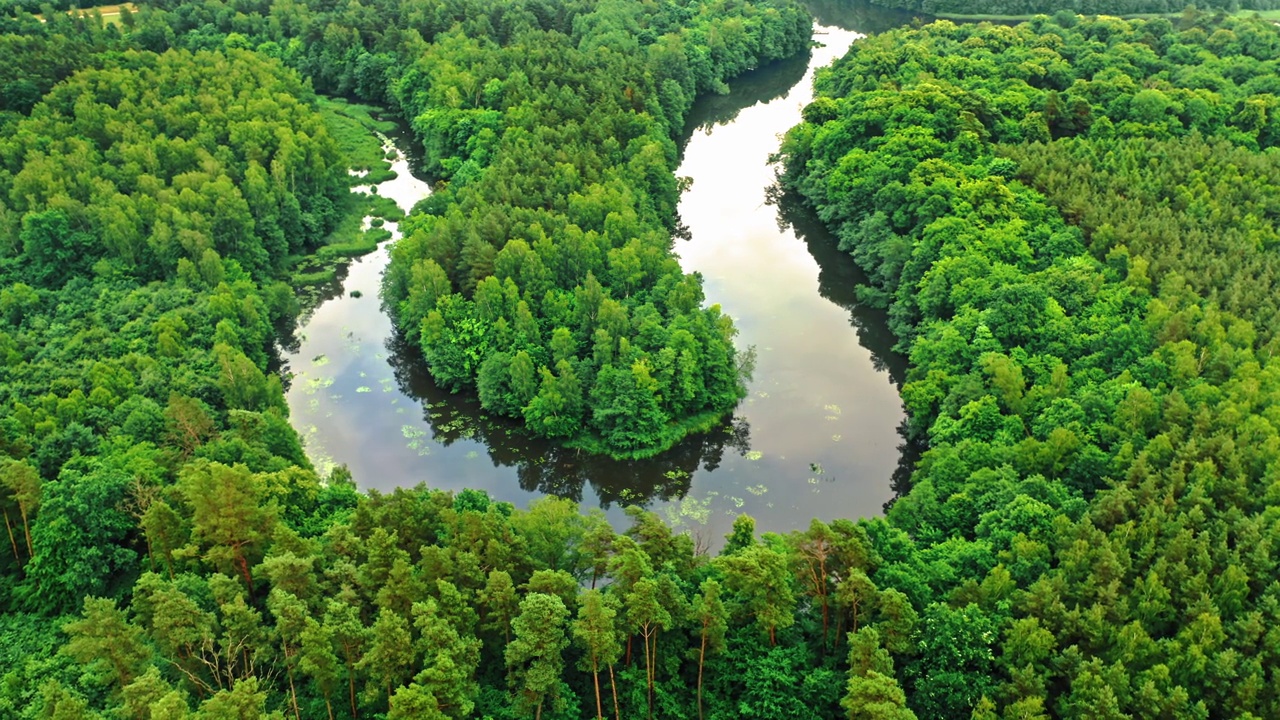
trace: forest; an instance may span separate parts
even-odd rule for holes
[[[950,605],[980,614],[999,627],[987,649],[998,671],[978,673],[961,684],[974,717],[1270,717],[1276,715],[1276,613],[1280,591],[1270,539],[1276,531],[1275,306],[1273,271],[1277,204],[1276,63],[1280,34],[1272,23],[1189,12],[1177,22],[1055,16],[1012,27],[939,23],[867,39],[817,79],[819,96],[783,144],[784,184],[813,206],[872,278],[864,299],[887,306],[895,334],[912,365],[903,391],[912,435],[928,445],[906,494],[891,507],[887,522],[910,535],[916,552],[947,550],[955,576],[939,589],[880,570],[870,577],[921,602],[943,589]],[[937,714],[909,673],[903,674],[909,706],[923,717]]]
[[[385,279],[384,297],[402,334],[420,346],[437,383],[451,390],[477,393],[486,411],[520,420],[528,433],[617,458],[649,457],[719,423],[744,395],[752,356],[734,346],[734,323],[715,306],[704,307],[700,278],[682,274],[671,250],[680,183],[673,177],[684,116],[696,95],[725,90],[724,79],[806,48],[811,19],[793,2],[665,3],[651,7],[615,0],[599,3],[391,3],[343,9],[262,3],[157,3],[131,18],[138,43],[157,50],[175,43],[190,49],[215,48],[228,42],[257,48],[308,75],[317,90],[385,105],[407,120],[424,148],[426,170],[440,186],[404,228]]]
[[[0,15],[0,639],[0,715],[21,718],[923,718],[1264,718],[1280,716],[1280,587],[1271,545],[1280,530],[1274,322],[1280,31],[1269,22],[1195,13],[1144,22],[1060,14],[1014,27],[939,23],[868,37],[816,80],[819,94],[781,149],[781,185],[813,206],[871,278],[863,300],[884,307],[911,367],[903,391],[910,439],[928,448],[888,515],[762,534],[742,515],[714,557],[645,508],[629,508],[626,530],[550,496],[519,509],[475,491],[364,491],[343,467],[318,477],[287,418],[275,349],[299,313],[289,272],[342,222],[353,162],[319,110],[317,92],[380,104],[408,119],[440,188],[406,220],[384,291],[389,309],[443,381],[567,444],[620,456],[649,453],[736,403],[749,359],[732,346],[732,326],[673,261],[676,140],[691,101],[751,67],[803,50],[810,37],[806,11],[789,1],[683,0],[659,3],[423,0],[362,4],[175,1],[146,4],[112,24],[9,4]]]

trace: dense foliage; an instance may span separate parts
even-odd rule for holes
[[[871,577],[878,585],[899,588],[918,605],[938,598],[986,634],[944,663],[928,653],[898,655],[909,706],[926,717],[1269,717],[1279,714],[1280,591],[1274,549],[1277,463],[1274,256],[1280,192],[1274,108],[1280,33],[1268,22],[1186,14],[1177,28],[1168,20],[1039,19],[1015,28],[943,22],[866,40],[817,80],[820,95],[784,144],[785,184],[805,196],[874,279],[866,299],[885,304],[912,367],[903,390],[912,434],[930,447],[888,520],[915,541]]]
[[[311,94],[299,77],[272,59],[243,51],[150,53],[129,48],[119,34],[92,23],[57,16],[48,24],[19,19],[24,46],[64,56],[55,74],[38,64],[16,68],[7,87],[29,83],[40,90],[67,75],[36,105],[8,105],[0,151],[0,512],[5,524],[0,562],[0,632],[4,649],[0,715],[39,713],[42,682],[52,677],[78,677],[69,657],[58,654],[60,614],[81,609],[86,596],[126,597],[149,553],[144,532],[152,499],[193,464],[219,463],[267,476],[281,498],[297,492],[353,503],[350,485],[320,487],[288,422],[279,378],[270,370],[279,330],[292,324],[297,309],[291,288],[276,280],[287,256],[314,246],[333,220],[333,203],[347,193],[345,165],[310,102]]]
[[[424,147],[427,170],[443,182],[420,215],[405,225],[387,274],[384,295],[401,331],[422,350],[439,385],[478,393],[485,410],[522,420],[529,432],[618,457],[651,456],[691,433],[711,428],[742,399],[752,357],[733,348],[734,324],[715,307],[704,308],[700,277],[683,275],[670,250],[680,184],[673,175],[684,117],[696,95],[724,89],[724,79],[802,50],[810,40],[810,17],[793,2],[687,1],[646,4],[626,2],[463,2],[459,3],[393,2],[362,5],[160,2],[136,15],[139,42],[198,48],[234,43],[280,58],[311,77],[317,89],[386,104],[406,118]]]
[[[628,713],[787,716],[810,704],[835,715],[844,679],[829,648],[859,615],[795,629],[792,559],[804,554],[779,537],[760,546],[744,520],[725,559],[713,567],[652,516],[638,513],[632,539],[616,536],[598,516],[580,518],[573,504],[550,500],[521,513],[466,492],[456,498],[423,490],[363,498],[341,472],[321,481],[311,470],[286,419],[279,382],[270,369],[274,338],[294,320],[291,291],[279,281],[294,255],[314,248],[344,200],[343,164],[303,82],[269,56],[282,54],[263,36],[209,28],[174,33],[179,16],[210,12],[210,7],[191,5],[130,17],[121,31],[51,13],[49,24],[14,16],[42,53],[68,49],[62,69],[16,67],[14,76],[45,98],[6,106],[0,152],[2,414],[0,418],[0,503],[8,542],[0,560],[0,715],[23,717],[256,717],[268,714],[427,717],[566,715],[610,700]],[[673,136],[692,97],[757,62],[803,46],[808,20],[793,6],[718,5],[679,11],[655,25],[667,50],[666,106],[654,105],[653,67],[628,56],[614,69],[547,30],[524,29],[546,43],[487,47],[514,82],[536,44],[579,64],[587,93],[601,91],[614,71],[627,73],[616,118],[596,129],[572,92],[527,102],[577,104],[583,142],[625,139],[613,158],[584,145],[571,160],[600,187],[581,185],[595,197],[546,195],[544,213],[604,213],[598,229],[547,226],[568,233],[642,233],[670,286],[657,296],[641,265],[617,302],[588,274],[579,290],[604,318],[623,316],[614,350],[632,366],[581,363],[624,387],[651,348],[655,365],[667,359],[653,342],[672,307],[671,354],[684,373],[696,351],[724,404],[737,400],[739,377],[728,320],[702,308],[698,278],[681,278],[665,242],[675,200]],[[832,577],[872,563],[863,531],[846,523],[813,529],[817,551]],[[467,183],[456,176],[433,210],[448,211],[485,186],[486,167],[475,161]],[[555,57],[524,65],[529,74],[570,71]],[[512,97],[506,139],[529,129]],[[549,332],[549,348],[573,362],[565,332]],[[607,579],[610,590],[579,595],[579,583]],[[898,638],[912,620],[901,601]],[[809,671],[819,655],[829,668],[817,677]],[[604,33],[602,43],[628,42],[626,34]]]
[[[270,348],[295,311],[281,276],[289,255],[313,248],[344,198],[343,161],[291,64],[320,88],[389,103],[408,114],[445,186],[413,216],[386,290],[402,323],[438,355],[450,336],[467,352],[432,360],[495,410],[542,422],[542,431],[623,454],[661,445],[663,432],[699,408],[675,390],[736,398],[731,329],[670,260],[675,135],[692,96],[800,43],[804,17],[790,5],[715,3],[268,5],[177,2],[143,10],[120,31],[60,16],[44,24],[15,12],[0,42],[52,64],[4,76],[0,147],[0,714],[22,717],[773,718],[1259,718],[1280,716],[1280,588],[1271,541],[1280,530],[1274,317],[1280,33],[1269,23],[1185,14],[1180,24],[1058,17],[1011,28],[941,23],[866,40],[818,80],[820,95],[784,144],[784,184],[811,202],[873,279],[863,296],[886,307],[911,367],[904,393],[912,439],[928,446],[909,490],[883,519],[812,524],[807,530],[759,538],[743,516],[714,560],[641,509],[624,534],[569,502],[545,498],[520,511],[475,492],[358,493],[344,471],[317,479],[287,422]],[[564,412],[568,376],[577,380],[582,414]]]

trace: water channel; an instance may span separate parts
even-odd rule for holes
[[[702,273],[708,302],[718,303],[736,320],[740,346],[755,346],[758,358],[749,396],[722,427],[686,441],[656,459],[621,463],[584,455],[523,436],[514,424],[486,417],[473,397],[448,394],[434,385],[418,353],[395,336],[377,293],[388,260],[387,245],[351,263],[340,285],[301,322],[295,345],[286,351],[291,418],[319,470],[344,462],[362,487],[384,491],[420,483],[444,489],[476,488],[519,506],[544,493],[566,496],[620,518],[622,505],[642,503],[715,544],[739,512],[751,513],[761,530],[785,531],[808,523],[808,519],[876,515],[893,494],[889,481],[901,459],[897,427],[904,415],[897,392],[905,364],[888,349],[893,344],[881,313],[856,303],[859,271],[815,218],[786,199],[773,199],[774,171],[767,160],[810,99],[813,73],[840,56],[864,33],[904,23],[907,18],[860,5],[813,4],[816,47],[811,54],[760,69],[732,83],[729,95],[704,98],[692,110],[679,174],[694,180],[678,208],[690,238],[675,241],[684,271]],[[402,153],[392,166],[399,177],[376,188],[407,210],[429,191]]]

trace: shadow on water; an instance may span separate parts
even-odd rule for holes
[[[436,385],[419,350],[397,333],[387,340],[388,361],[401,391],[421,404],[433,441],[446,447],[463,440],[483,444],[493,467],[514,467],[521,490],[553,495],[581,501],[584,487],[590,485],[599,498],[601,506],[607,508],[614,504],[646,504],[652,501],[678,499],[688,491],[692,474],[700,469],[714,472],[728,450],[742,455],[750,449],[748,424],[737,417],[708,432],[688,438],[657,458],[623,462],[568,449],[525,434],[515,421],[486,413],[473,393],[451,393]]]
[[[769,102],[786,94],[803,79],[811,59],[810,51],[791,57],[748,72],[730,81],[730,91],[723,95],[711,95],[699,99],[690,110],[680,141],[681,153],[687,148],[689,139],[698,132],[709,133],[713,128],[733,123],[744,109]]]
[[[848,311],[850,324],[857,334],[860,344],[871,352],[872,362],[878,371],[887,372],[891,380],[900,390],[907,376],[908,359],[894,350],[897,339],[889,329],[887,311],[859,301],[857,288],[867,283],[868,277],[849,254],[839,249],[838,240],[807,205],[797,196],[775,186],[769,189],[768,202],[778,207],[778,224],[780,229],[792,228],[819,265],[819,291],[823,297]],[[895,494],[884,505],[885,512],[902,495],[911,489],[910,479],[924,448],[908,437],[907,422],[905,417],[896,430],[902,442],[898,445],[899,459],[890,479],[890,486]]]
[[[850,316],[850,325],[856,331],[860,344],[871,352],[875,370],[887,373],[894,384],[901,388],[906,376],[907,359],[892,350],[897,340],[888,327],[888,314],[886,310],[867,305],[859,300],[857,289],[868,282],[868,278],[849,254],[839,249],[837,239],[802,200],[793,194],[781,192],[776,186],[769,191],[768,201],[778,207],[778,224],[780,229],[792,228],[805,245],[819,266],[819,291],[823,297],[848,311]]]

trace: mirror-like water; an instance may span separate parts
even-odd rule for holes
[[[853,291],[861,276],[814,217],[785,200],[770,200],[775,173],[766,160],[778,147],[780,134],[799,122],[801,109],[810,99],[813,72],[843,54],[860,35],[854,28],[882,29],[902,20],[882,14],[842,15],[829,8],[814,8],[816,47],[811,54],[756,71],[731,84],[731,94],[702,100],[692,110],[680,174],[694,179],[678,210],[691,238],[675,243],[685,271],[703,273],[708,301],[721,304],[738,324],[740,345],[754,345],[759,356],[749,397],[724,426],[651,460],[621,463],[587,456],[524,437],[512,423],[488,418],[473,397],[450,395],[433,385],[417,352],[396,337],[377,297],[387,258],[386,248],[352,262],[341,288],[306,317],[286,362],[294,376],[288,394],[293,423],[303,435],[310,455],[322,471],[334,463],[346,463],[361,486],[384,490],[421,483],[447,489],[477,488],[520,506],[541,493],[563,495],[618,512],[621,504],[645,503],[714,543],[741,511],[754,515],[761,530],[781,531],[807,524],[809,519],[875,515],[892,495],[890,480],[901,459],[896,429],[904,414],[896,391],[903,367],[879,313],[857,305]],[[402,158],[394,165],[399,177],[376,188],[408,209],[429,191]]]

